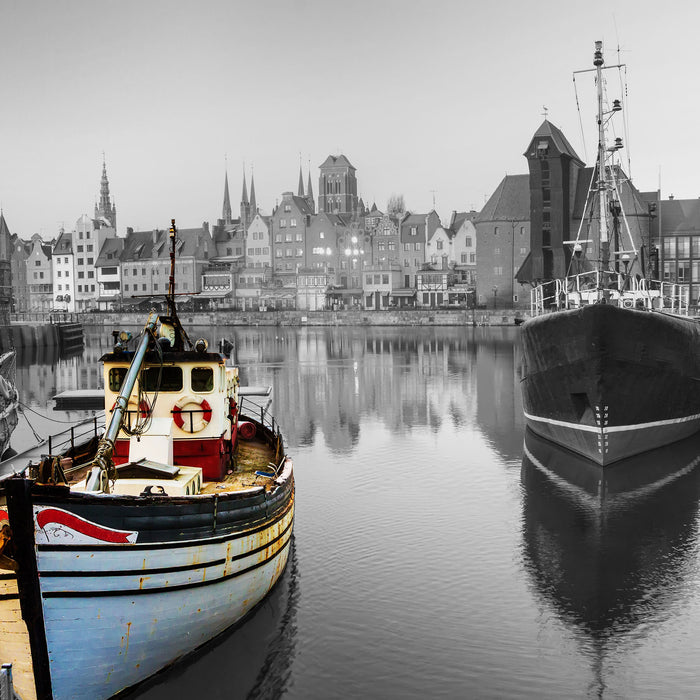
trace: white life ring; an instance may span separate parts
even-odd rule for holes
[[[206,399],[199,399],[190,395],[184,395],[174,405],[172,411],[174,421],[177,427],[186,432],[198,432],[204,429],[212,419],[212,410],[210,405]]]
[[[634,304],[634,303],[633,299],[627,298],[623,299],[623,304],[624,308],[629,308],[627,309],[633,308]]]

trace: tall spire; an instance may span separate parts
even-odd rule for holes
[[[245,172],[245,167],[244,165],[243,176],[243,180],[242,193],[241,204],[249,204],[248,198],[246,181]]]
[[[254,178],[254,174],[251,170],[251,179],[250,202],[250,214],[253,218],[257,212],[257,208],[255,192]]]
[[[307,184],[306,198],[310,200],[312,202],[314,198],[312,184],[310,169],[309,170]]]
[[[300,197],[304,197],[304,188],[302,171],[301,162],[300,165],[299,171],[298,192],[298,196]]]
[[[95,206],[95,214],[94,218],[97,220],[103,219],[107,221],[110,226],[116,230],[116,205],[110,199],[109,183],[106,171],[106,164],[105,155],[103,151],[103,166],[100,189],[100,195],[99,202]]]
[[[230,201],[229,190],[227,171],[225,175],[224,200],[223,201],[222,218],[225,224],[230,224],[232,219],[232,213]]]

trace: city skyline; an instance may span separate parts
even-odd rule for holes
[[[155,2],[101,5],[75,0],[66,4],[40,3],[43,11],[14,1],[2,12],[7,35],[0,49],[0,60],[10,68],[0,79],[4,95],[0,205],[11,230],[28,239],[36,231],[48,240],[95,208],[105,153],[111,193],[119,214],[119,230],[165,228],[172,217],[188,228],[220,217],[227,171],[234,217],[238,209],[244,164],[248,187],[253,172],[259,208],[268,215],[284,191],[296,191],[300,164],[318,196],[318,166],[330,155],[345,154],[357,170],[359,196],[383,210],[391,194],[402,194],[410,211],[427,212],[434,206],[446,224],[451,210],[481,209],[504,175],[528,172],[523,150],[545,116],[564,132],[583,161],[593,162],[593,90],[591,74],[577,76],[575,93],[572,72],[592,67],[594,41],[603,39],[607,64],[626,63],[626,83],[617,91],[628,109],[625,139],[635,186],[684,199],[698,196],[691,155],[699,148],[693,98],[683,99],[699,50],[692,33],[700,10],[683,3],[683,16],[645,12],[638,2],[595,3],[568,9],[540,0],[525,7],[511,0],[473,9],[459,2],[322,3],[315,0],[291,3]],[[664,104],[675,107],[673,127],[665,117]]]

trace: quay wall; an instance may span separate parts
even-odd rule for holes
[[[518,325],[527,316],[516,310],[497,311],[475,310],[402,310],[380,311],[354,310],[332,311],[226,311],[221,310],[209,312],[178,312],[184,326],[353,326],[497,326]],[[94,313],[80,315],[83,325],[105,325],[117,328],[144,324],[146,315],[142,313]]]

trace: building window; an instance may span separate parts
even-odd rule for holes
[[[688,258],[690,255],[690,237],[686,236],[682,236],[677,239],[677,258]]]
[[[290,221],[290,227],[295,227],[297,226],[297,222],[296,218],[291,218]]]
[[[285,228],[287,224],[286,221],[286,219],[280,219],[280,224],[279,222],[280,228]]]
[[[285,204],[284,207],[284,211],[287,212],[291,212],[291,206],[289,204]]]
[[[677,277],[677,281],[680,283],[686,283],[690,282],[690,260],[678,260]]]
[[[496,247],[495,249],[494,247],[494,253],[495,255],[499,255],[501,254],[501,250],[500,247]]]
[[[84,263],[84,259],[82,258],[78,258],[77,262],[79,266],[82,266]]]
[[[416,226],[412,226],[410,230],[410,234],[413,236],[416,236],[417,234],[417,228]]]
[[[79,279],[83,279],[84,277],[84,273],[83,271],[79,271],[78,273],[78,277]]]
[[[295,235],[295,240],[298,241],[302,241],[303,239],[301,232],[297,232]]]
[[[496,226],[494,228],[494,235],[498,235],[499,233],[499,228],[500,227]]]
[[[419,242],[415,242],[414,247],[415,250],[417,251],[421,249],[421,243]]]
[[[443,241],[439,240],[438,242],[437,240],[436,246],[437,250],[442,250],[443,248]]]
[[[472,238],[470,237],[466,237],[465,242],[465,246],[468,247],[472,247]]]
[[[282,237],[279,233],[275,235],[275,242],[277,243],[281,243],[282,241]]]
[[[322,230],[319,234],[319,238],[324,240],[325,234]]]
[[[676,256],[676,238],[665,238],[663,242],[663,255],[665,260],[675,258]]]
[[[462,264],[466,264],[468,261],[468,254],[466,253],[462,253],[461,256],[460,261]]]
[[[290,233],[286,233],[285,236],[285,242],[291,242],[292,240],[292,234]]]
[[[498,276],[502,276],[503,274],[503,267],[501,266],[498,266],[494,267],[494,275]]]
[[[296,251],[296,257],[302,257],[303,255],[303,249],[301,248],[297,248]]]

